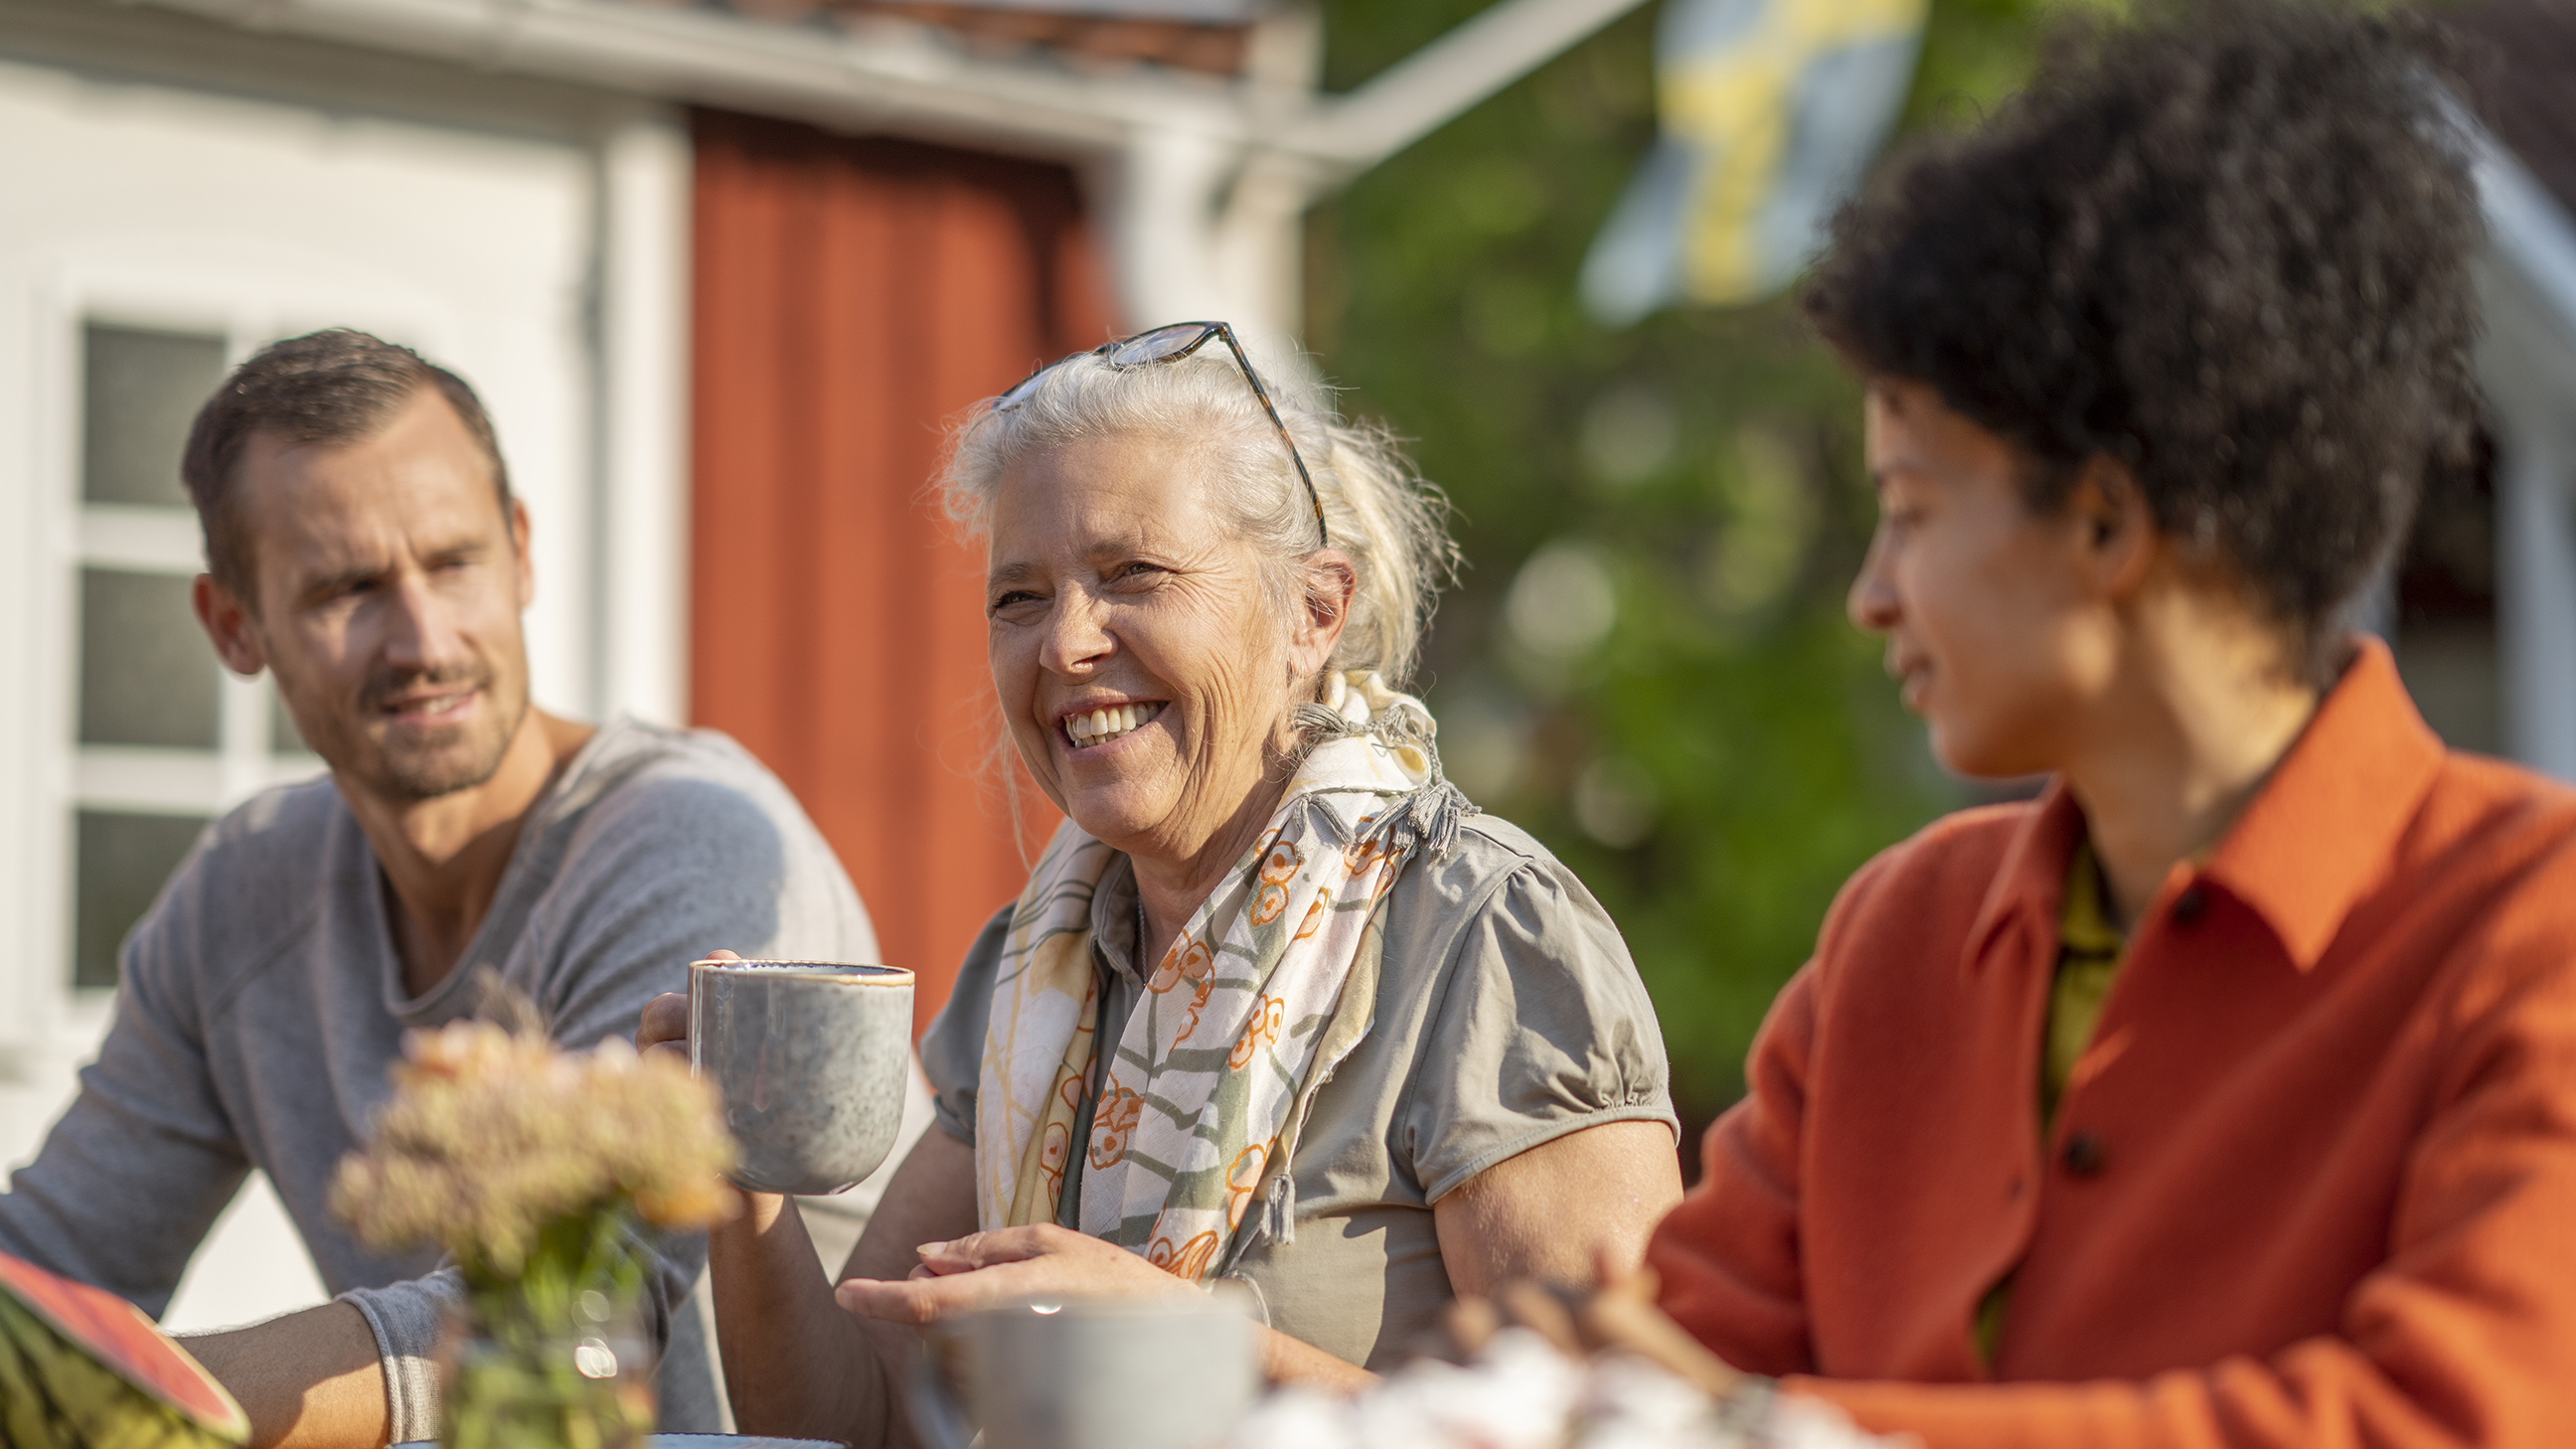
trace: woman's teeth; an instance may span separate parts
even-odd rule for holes
[[[1109,707],[1067,717],[1062,724],[1072,746],[1078,748],[1104,743],[1119,737],[1154,719],[1166,707],[1162,701]]]

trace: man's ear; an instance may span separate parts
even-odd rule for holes
[[[264,648],[254,615],[232,590],[209,574],[199,574],[194,581],[192,600],[196,615],[221,661],[233,672],[244,677],[256,677],[266,666]]]
[[[2083,464],[2067,496],[2067,509],[2082,529],[2089,565],[2098,585],[2108,595],[2126,595],[2144,582],[2153,562],[2161,535],[2142,487],[2126,465],[2104,454],[2095,454]]]
[[[531,524],[527,509],[521,500],[514,496],[510,500],[509,525],[517,574],[519,606],[523,611],[534,604],[535,585],[530,547]]]

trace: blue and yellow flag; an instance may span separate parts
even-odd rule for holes
[[[1588,311],[1605,325],[1624,326],[1679,300],[1722,305],[1760,300],[1784,287],[1815,254],[1834,208],[1859,179],[1897,118],[1913,75],[1929,0],[1669,0],[1657,35],[1659,107],[1663,133],[1587,256],[1580,286]]]

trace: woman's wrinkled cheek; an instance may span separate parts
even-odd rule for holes
[[[1285,703],[1277,686],[1276,650],[1255,621],[1247,621],[1247,627],[1236,631],[1202,680],[1202,726],[1195,750],[1201,778],[1234,790],[1247,789],[1267,760],[1269,742]]]
[[[1037,670],[1034,650],[1021,647],[999,636],[988,643],[988,666],[995,688],[995,697],[1013,750],[1039,789],[1061,807],[1064,798],[1055,755],[1045,726],[1034,715]]]

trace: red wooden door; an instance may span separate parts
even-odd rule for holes
[[[793,124],[704,112],[695,119],[691,709],[694,722],[731,733],[786,781],[838,852],[874,917],[884,960],[920,973],[918,1026],[944,1002],[960,956],[991,912],[1019,891],[1027,857],[1057,818],[1023,783],[1023,840],[1013,840],[996,718],[985,668],[980,552],[960,540],[929,492],[950,419],[1043,361],[1106,338],[1110,317],[1073,176],[1065,168],[890,140],[842,138]]]

